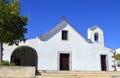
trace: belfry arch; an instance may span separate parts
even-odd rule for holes
[[[96,32],[94,35],[94,40],[95,42],[99,42],[99,34]]]
[[[11,62],[13,62],[18,66],[35,66],[37,70],[38,58],[38,56],[36,50],[28,46],[21,46],[17,48],[16,48],[11,55]]]

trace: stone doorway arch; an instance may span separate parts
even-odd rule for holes
[[[11,62],[13,62],[18,66],[35,66],[37,70],[38,58],[38,56],[36,50],[28,46],[21,46],[17,48],[13,51],[13,52],[11,56]]]

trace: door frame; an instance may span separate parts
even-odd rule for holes
[[[57,63],[57,70],[60,71],[61,71],[60,68],[60,54],[69,54],[69,70],[68,71],[72,70],[72,57],[71,59],[72,55],[70,51],[58,51],[58,55],[57,60],[58,58]]]

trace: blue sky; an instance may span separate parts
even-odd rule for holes
[[[104,30],[104,34],[105,46],[115,49],[120,47],[120,10],[120,0],[20,0],[21,4],[21,11],[22,15],[29,16],[30,19],[29,19],[27,27],[28,29],[27,33],[25,34],[26,38],[33,38],[39,35],[41,35],[43,34],[54,27],[55,26],[60,22],[61,22],[62,18],[60,17],[65,16],[67,20],[68,21],[69,21],[72,26],[78,30],[81,34],[87,38],[87,28],[88,28],[94,25],[98,25]]]

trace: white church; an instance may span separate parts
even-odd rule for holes
[[[22,66],[35,66],[37,70],[41,71],[44,70],[66,71],[114,71],[115,69],[113,50],[104,46],[104,35],[103,31],[99,26],[95,25],[89,28],[88,28],[87,32],[88,34],[88,38],[83,37],[64,17],[60,23],[59,23],[52,29],[43,35],[41,36],[37,36],[36,38],[28,39],[27,39],[25,43],[22,42],[18,45],[20,46],[12,45],[14,46],[9,46],[5,44],[3,46],[4,49],[3,54],[3,60],[8,60],[9,62],[13,62],[17,64],[15,65]]]

